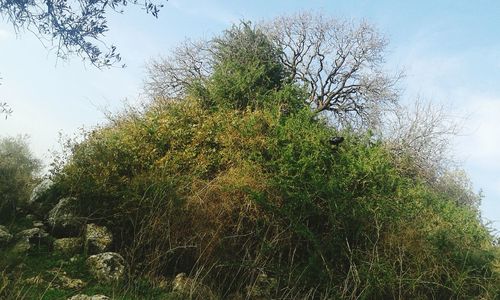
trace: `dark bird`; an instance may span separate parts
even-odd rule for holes
[[[332,137],[329,141],[331,145],[338,145],[344,141],[344,137]]]

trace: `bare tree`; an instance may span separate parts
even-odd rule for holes
[[[147,65],[148,76],[145,82],[145,91],[150,98],[173,99],[184,96],[186,92],[193,84],[202,83],[212,74],[214,62],[209,41],[195,41],[187,40],[177,47],[176,47],[168,57],[160,58],[152,61]]]
[[[435,181],[455,164],[450,153],[450,146],[453,138],[460,134],[462,128],[456,117],[452,116],[450,109],[417,99],[412,106],[405,107],[399,106],[391,112],[387,113],[382,125],[379,129],[390,150],[394,153],[395,159],[402,160],[409,158],[414,162],[410,166],[418,167],[417,173],[430,181]]]
[[[317,112],[331,112],[337,117],[335,121],[344,122],[351,125],[359,121],[367,126],[378,122],[381,111],[394,105],[398,98],[396,83],[402,74],[388,75],[383,69],[384,59],[383,55],[387,44],[385,38],[372,26],[364,22],[356,23],[308,13],[301,13],[296,15],[280,17],[257,25],[258,29],[263,32],[278,49],[281,62],[287,74],[287,81],[304,86],[310,94],[303,100]],[[165,58],[153,61],[148,65],[149,77],[145,82],[146,93],[154,98],[176,98],[183,95],[195,83],[204,82],[212,75],[215,59],[213,51],[217,38],[207,41],[187,41],[173,51],[171,55]]]
[[[369,121],[373,117],[372,110],[396,102],[398,94],[395,86],[401,75],[389,76],[382,68],[384,61],[383,55],[387,44],[386,40],[373,26],[364,22],[357,24],[348,21],[335,19],[318,14],[300,13],[295,15],[280,17],[260,25],[271,40],[282,50],[281,61],[288,70],[290,81],[298,83],[306,87],[309,93],[307,101],[317,112],[330,111],[342,119],[351,121],[360,117],[365,121]]]

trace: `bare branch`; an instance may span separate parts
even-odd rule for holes
[[[203,82],[211,75],[213,68],[213,59],[210,47],[210,42],[206,41],[195,41],[187,40],[179,46],[175,48],[170,56],[151,61],[147,67],[149,75],[145,83],[145,92],[152,98],[173,99],[182,97],[191,86],[193,84],[197,82]]]
[[[373,121],[375,117],[370,111],[376,106],[393,105],[397,102],[398,95],[395,85],[402,75],[389,76],[381,69],[384,62],[383,55],[387,42],[383,36],[379,34],[374,27],[366,23],[355,24],[351,22],[327,17],[320,14],[301,13],[294,15],[281,17],[260,25],[275,44],[282,50],[281,61],[288,70],[289,80],[304,86],[309,90],[309,96],[307,101],[317,112],[330,111],[342,121],[360,119],[365,123]]]

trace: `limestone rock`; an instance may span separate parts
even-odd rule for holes
[[[88,254],[93,254],[100,253],[104,252],[109,249],[113,239],[112,234],[106,227],[95,225],[97,224],[87,224],[85,230],[84,238],[85,242],[85,248]]]
[[[43,222],[39,221],[33,221],[33,227],[38,228],[44,228],[45,226]]]
[[[110,300],[110,298],[104,295],[96,295],[90,296],[83,294],[79,294],[66,299],[69,300]]]
[[[42,285],[46,283],[42,276],[40,274],[35,276],[27,278],[24,281],[25,283],[31,285]]]
[[[53,181],[49,179],[45,179],[38,185],[33,189],[32,193],[28,202],[29,206],[39,202],[44,194],[54,185]]]
[[[31,229],[27,229],[17,233],[15,237],[17,241],[16,245],[14,246],[13,251],[17,253],[24,253],[31,249],[33,245],[48,244],[50,239],[49,234],[44,230],[40,228],[33,228]]]
[[[53,249],[64,254],[76,254],[81,252],[82,248],[82,242],[81,238],[63,238],[59,239],[56,239],[53,243]]]
[[[106,252],[90,256],[87,260],[87,264],[89,268],[90,273],[97,279],[104,282],[113,282],[120,281],[124,278],[125,274],[125,263],[123,258],[120,254],[112,252]]]
[[[64,235],[68,236],[72,235],[76,233],[80,230],[81,225],[81,219],[77,217],[75,209],[76,203],[76,198],[69,197],[60,199],[57,205],[49,212],[48,217],[48,222],[53,231],[57,235]]]
[[[27,241],[25,240],[21,240],[17,242],[13,249],[13,252],[20,254],[20,253],[24,253],[30,250],[31,248],[31,244]]]
[[[20,241],[26,241],[30,244],[47,244],[49,240],[49,235],[44,229],[40,228],[30,228],[32,229],[27,229],[19,232],[16,234],[16,238]]]
[[[85,287],[86,285],[87,284],[80,279],[77,279],[69,277],[67,273],[64,271],[60,269],[54,269],[47,272],[47,273],[51,275],[51,282],[54,287],[66,289],[70,289],[79,290]]]
[[[2,246],[8,244],[11,240],[13,236],[12,235],[5,226],[0,225],[0,246]]]
[[[172,283],[172,291],[180,296],[184,298],[201,300],[204,299],[216,299],[215,295],[209,287],[193,279],[188,277],[185,273],[179,273],[175,278]]]

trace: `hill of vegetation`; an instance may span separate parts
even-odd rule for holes
[[[394,81],[379,72],[380,52],[384,43],[369,25],[325,22],[321,28],[309,27],[315,19],[302,15],[302,23],[285,18],[256,28],[246,22],[232,27],[216,38],[200,44],[192,43],[179,48],[171,59],[153,64],[148,88],[154,99],[140,109],[130,109],[112,117],[108,123],[85,133],[80,142],[68,143],[68,158],[55,163],[51,177],[53,184],[44,194],[36,211],[28,204],[23,210],[47,221],[55,238],[67,238],[68,233],[50,226],[51,208],[65,198],[75,199],[72,214],[82,223],[108,227],[113,237],[112,250],[122,255],[128,269],[127,280],[118,286],[136,297],[163,299],[170,297],[236,299],[494,299],[500,295],[499,251],[494,237],[482,222],[478,208],[479,196],[444,167],[437,167],[423,148],[407,147],[382,134],[383,109],[395,104]],[[157,292],[161,278],[177,278],[182,273],[196,286],[188,296]],[[0,261],[0,298],[22,289],[22,280],[12,280],[16,263]],[[78,267],[86,253],[82,251],[67,267],[74,276],[90,276]],[[50,244],[24,254],[26,261],[52,250]],[[289,36],[288,44],[316,51],[293,55],[294,49],[284,47]],[[9,222],[0,221],[14,230],[22,218]],[[55,254],[44,259],[58,261],[65,258]],[[333,66],[328,78],[322,77],[324,71]],[[154,291],[137,297],[141,289]],[[334,45],[339,49],[323,54]],[[298,24],[310,24],[298,31]],[[73,294],[62,292],[55,298]]]

